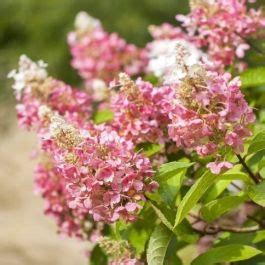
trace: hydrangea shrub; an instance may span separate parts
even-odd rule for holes
[[[258,91],[264,91],[265,79],[265,67],[250,67],[245,56],[249,51],[265,58],[265,51],[256,45],[264,37],[265,17],[263,10],[250,7],[253,1],[241,0],[190,0],[190,14],[175,16],[181,23],[180,27],[166,23],[159,26],[150,26],[149,30],[153,40],[141,48],[127,42],[115,33],[106,32],[100,21],[83,12],[77,15],[74,30],[67,36],[72,59],[71,63],[83,80],[82,89],[75,88],[49,75],[47,69],[47,64],[41,61],[35,62],[23,54],[20,58],[18,69],[10,72],[9,77],[13,78],[19,127],[36,132],[39,142],[36,154],[39,160],[35,172],[35,191],[42,196],[45,202],[45,213],[55,219],[60,233],[91,242],[88,256],[90,264],[105,265],[136,265],[189,264],[196,265],[225,264],[261,264],[265,259],[264,247],[265,237],[265,115]]]

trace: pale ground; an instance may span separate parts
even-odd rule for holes
[[[0,265],[83,265],[87,264],[84,252],[86,248],[86,244],[79,242],[74,239],[64,238],[59,237],[56,233],[56,227],[52,219],[43,215],[43,202],[40,198],[33,194],[33,171],[36,161],[32,161],[29,156],[34,147],[35,141],[34,135],[16,128],[15,115],[12,110],[8,115],[11,120],[11,126],[8,131],[4,133],[0,131],[1,140],[0,147]]]

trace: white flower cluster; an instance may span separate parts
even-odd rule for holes
[[[101,22],[97,19],[94,18],[86,13],[87,12],[82,11],[78,13],[75,19],[75,26],[77,30],[84,31],[90,30],[101,26]]]
[[[14,83],[13,88],[18,96],[20,96],[23,90],[32,82],[43,82],[48,76],[46,69],[47,65],[47,64],[42,61],[34,62],[29,58],[25,55],[20,56],[19,64],[19,68],[17,72],[17,70],[13,70],[8,74],[8,78],[12,78],[16,81]]]
[[[163,77],[164,84],[175,84],[179,82],[186,74],[181,64],[179,58],[184,59],[185,65],[190,66],[199,63],[199,62],[203,55],[203,52],[201,51],[191,43],[185,40],[174,40],[167,39],[163,40],[157,40],[153,42],[151,48],[149,52],[149,59],[148,71],[152,73],[159,78]],[[187,52],[184,57],[181,56],[179,48],[180,46],[185,48]]]
[[[92,82],[91,87],[93,91],[93,99],[98,102],[102,101],[107,99],[109,95],[109,91],[110,92],[106,83],[101,79],[94,79]]]

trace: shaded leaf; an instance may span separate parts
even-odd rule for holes
[[[93,249],[91,253],[90,262],[89,264],[92,265],[96,265],[100,264],[102,265],[106,265],[108,264],[108,260],[106,255],[99,246],[100,245],[96,245]]]
[[[196,243],[198,241],[199,237],[199,235],[195,232],[194,231],[191,225],[187,220],[188,219],[184,219],[180,224],[173,229],[173,231],[177,236],[179,239],[190,244]]]
[[[189,243],[196,243],[199,237],[197,233],[195,233],[190,224],[186,219],[180,224],[176,227],[174,229],[173,225],[174,221],[174,217],[175,215],[173,211],[164,206],[164,207],[159,206],[152,204],[151,204],[158,217],[161,221],[169,230],[173,231],[176,236],[177,236],[179,240]]]
[[[167,215],[166,217],[166,213],[165,213],[157,206],[152,203],[151,204],[151,205],[158,217],[161,221],[169,230],[173,230],[173,226],[170,220],[171,220],[171,217]],[[164,209],[165,211],[165,208]]]
[[[242,195],[244,196],[227,196],[210,202],[203,206],[201,210],[201,214],[204,220],[208,221],[206,222],[211,222],[217,219],[222,215],[228,212],[237,207],[246,200],[246,196]]]
[[[183,170],[175,174],[174,176],[167,180],[160,183],[160,185],[158,191],[160,195],[164,201],[167,205],[174,206],[176,201],[177,194],[179,193],[180,189],[185,178],[186,169],[183,169]]]
[[[183,246],[181,245],[183,244],[178,244],[176,237],[173,237],[170,242],[167,250],[165,259],[164,263],[167,265],[183,265],[182,261],[181,260],[177,255],[176,250]]]
[[[263,207],[265,207],[265,181],[263,181],[263,182],[257,185],[255,185],[249,186],[247,193],[251,200],[252,200],[256,203]]]
[[[121,232],[122,238],[128,240],[130,244],[135,250],[137,255],[141,256],[144,251],[145,251],[147,243],[153,231],[156,226],[156,215],[151,207],[149,207],[145,206],[143,210],[141,212],[137,221],[133,223],[129,224],[128,223],[126,228]]]
[[[261,131],[263,132],[258,133],[251,142],[249,147],[248,149],[248,153],[250,154],[255,153],[257,152],[265,149],[265,131]]]

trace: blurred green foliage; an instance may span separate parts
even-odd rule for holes
[[[0,80],[1,84],[0,89],[0,99],[5,100],[11,99],[11,81],[7,81],[6,76],[10,69],[16,68],[19,55],[24,53],[35,60],[42,59],[49,64],[49,71],[53,76],[72,84],[78,84],[79,80],[77,74],[70,66],[70,56],[67,45],[66,40],[67,33],[72,29],[75,16],[81,10],[87,11],[91,15],[100,19],[107,30],[117,32],[129,41],[138,45],[142,45],[150,39],[147,29],[148,25],[153,24],[159,24],[165,21],[175,23],[175,13],[184,13],[188,11],[188,1],[178,0],[69,0],[0,0]]]

